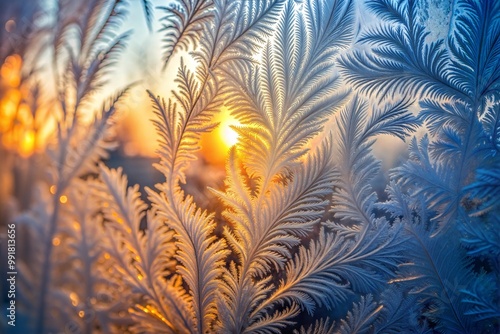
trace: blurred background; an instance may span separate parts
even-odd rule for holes
[[[79,5],[85,5],[85,0],[63,0],[59,1],[35,0],[18,1],[0,0],[0,226],[2,233],[9,219],[30,206],[32,188],[37,179],[43,178],[44,151],[54,135],[54,118],[58,111],[56,81],[54,77],[55,57],[53,45],[54,36],[57,32],[57,22],[74,19]],[[178,66],[179,56],[174,57],[166,69],[162,71],[160,20],[162,12],[154,10],[151,29],[148,28],[141,1],[133,0],[128,3],[128,13],[121,31],[133,30],[126,49],[99,94],[93,97],[96,112],[103,100],[129,83],[139,82],[126,97],[125,103],[120,104],[117,126],[118,149],[112,152],[107,164],[113,167],[123,166],[131,184],[138,183],[142,186],[152,186],[162,180],[160,175],[152,166],[152,162],[157,161],[155,153],[157,146],[155,129],[151,122],[153,115],[146,88],[155,94],[168,98]],[[236,141],[236,134],[229,126],[237,124],[225,109],[216,117],[220,125],[216,130],[202,138],[200,158],[190,170],[188,177],[191,181],[187,190],[199,200],[202,207],[208,208],[211,198],[205,186],[220,187],[224,173],[223,167],[228,149]],[[169,1],[152,1],[153,10],[160,5],[165,6]],[[57,11],[59,7],[66,8],[66,12]],[[88,120],[94,115],[88,114]]]
[[[29,208],[34,196],[37,182],[47,179],[47,166],[49,162],[46,150],[56,138],[55,120],[61,113],[58,96],[56,68],[58,64],[54,44],[61,23],[79,19],[79,6],[88,6],[87,0],[28,0],[22,1],[0,0],[0,268],[7,268],[7,225]],[[105,83],[96,95],[92,96],[88,114],[81,116],[89,122],[105,100],[130,83],[137,82],[119,108],[116,121],[116,133],[117,149],[111,152],[106,162],[111,167],[122,167],[129,180],[129,185],[140,184],[145,201],[144,186],[152,187],[157,183],[164,181],[163,176],[151,165],[159,160],[156,156],[157,137],[151,120],[154,116],[146,89],[166,98],[170,95],[180,56],[173,58],[169,66],[163,71],[160,25],[159,20],[163,14],[155,9],[150,30],[140,0],[129,0],[127,6],[128,12],[123,25],[119,28],[122,32],[134,30],[117,64],[112,67]],[[198,159],[188,171],[188,182],[184,190],[195,197],[199,206],[216,212],[217,201],[207,187],[223,188],[224,164],[228,148],[234,143],[236,134],[229,126],[237,123],[223,109],[216,120],[222,123],[216,130],[202,137],[202,149]],[[29,260],[29,243],[24,241],[27,233],[26,227],[18,226],[16,233],[16,261]],[[6,283],[6,269],[0,272],[0,306],[7,302]],[[167,5],[168,1],[152,1],[153,8]],[[24,334],[22,325],[17,331]],[[0,332],[2,323],[7,318],[1,317]]]

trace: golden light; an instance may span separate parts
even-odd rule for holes
[[[206,161],[211,164],[220,165],[224,164],[228,154],[229,148],[235,145],[238,141],[238,135],[236,131],[231,128],[231,126],[238,126],[239,122],[233,117],[227,109],[224,109],[215,117],[214,121],[219,123],[218,127],[210,133],[204,134],[201,139],[200,143],[202,148],[201,152]]]
[[[63,204],[67,203],[68,199],[67,196],[63,195],[59,198],[60,203]]]
[[[35,133],[30,130],[25,132],[25,133],[22,137],[19,149],[19,153],[23,156],[26,157],[30,156],[33,152],[35,148]]]
[[[21,80],[20,73],[19,75],[22,65],[22,60],[20,56],[16,54],[8,56],[2,65],[0,69],[0,74],[3,80],[5,80],[8,85],[15,88],[19,86]]]
[[[232,125],[236,125],[235,121],[229,120],[227,120],[220,124],[221,129],[220,133],[222,138],[221,138],[225,145],[229,148],[235,145],[238,141],[238,133],[231,128]]]
[[[78,302],[78,298],[79,299],[77,294],[73,292],[70,293],[70,298],[72,302],[73,307],[74,306],[77,306]]]
[[[28,157],[36,151],[38,144],[38,136],[34,129],[34,117],[32,111],[29,106],[24,100],[25,97],[20,86],[21,80],[22,58],[18,55],[14,54],[7,57],[4,62],[0,67],[0,83],[3,85],[4,89],[0,98],[0,132],[2,139],[1,145],[10,150],[15,151],[22,157]]]
[[[61,241],[59,238],[55,237],[54,239],[53,237],[52,244],[57,247],[58,246],[60,245]]]

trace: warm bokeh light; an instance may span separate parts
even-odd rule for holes
[[[0,130],[1,144],[6,148],[15,151],[22,156],[27,157],[34,152],[36,144],[36,134],[33,130],[34,124],[33,114],[24,99],[21,87],[21,78],[22,60],[19,55],[14,54],[6,58],[0,69],[0,83],[3,88],[2,94],[0,97]]]
[[[24,134],[21,139],[21,141],[19,147],[19,152],[21,155],[26,157],[31,155],[33,153],[35,146],[35,135],[34,131],[29,130],[24,133]]]
[[[202,149],[201,153],[208,163],[215,164],[224,164],[225,160],[226,160],[229,148],[236,144],[238,140],[238,134],[230,127],[239,125],[239,123],[230,113],[227,109],[224,109],[216,116],[214,121],[219,122],[219,126],[215,130],[210,133],[204,134],[201,139],[201,143]]]
[[[5,30],[10,33],[14,31],[16,27],[16,23],[13,19],[9,19],[5,24]]]
[[[20,72],[22,64],[22,60],[20,56],[15,54],[6,58],[5,62],[2,65],[0,69],[0,75],[3,81],[8,85],[14,88],[16,88],[19,86],[21,78],[20,77]]]
[[[52,240],[52,244],[55,246],[59,246],[61,242],[60,238],[56,237],[55,236]]]
[[[30,84],[29,80],[22,82],[22,76],[23,60],[19,55],[15,54],[7,57],[4,62],[0,66],[0,146],[23,157],[29,157],[35,152],[41,150],[53,130],[52,123],[50,117],[44,117],[43,123],[39,123],[45,112],[38,103],[39,101],[31,95]],[[31,110],[34,106],[37,110]]]
[[[69,296],[70,296],[71,302],[73,306],[77,306],[78,305],[78,301],[79,299],[77,294],[73,292],[71,292]]]

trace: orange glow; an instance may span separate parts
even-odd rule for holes
[[[53,237],[52,244],[57,247],[58,246],[60,245],[61,241],[59,238],[55,237],[54,239]]]
[[[21,69],[22,64],[22,60],[19,55],[15,54],[7,57],[4,63],[0,69],[0,75],[7,84],[12,87],[18,87],[20,83],[21,79],[19,74]]]
[[[145,307],[141,305],[137,304],[136,307],[146,314],[150,314],[165,323],[168,324],[169,328],[173,326],[171,322],[170,322],[165,318],[152,306],[148,305]]]
[[[211,133],[205,134],[201,137],[202,154],[207,162],[211,164],[224,164],[228,154],[229,148],[236,144],[238,140],[238,134],[230,127],[239,125],[239,122],[234,117],[230,115],[229,111],[224,109],[216,116],[215,121],[220,123],[218,127],[213,131]]]
[[[19,152],[22,156],[26,157],[30,156],[33,152],[35,147],[35,134],[34,132],[30,130],[31,131],[26,131],[21,140],[20,146],[19,148]]]
[[[77,294],[73,292],[70,293],[70,298],[72,302],[73,307],[74,306],[77,306],[78,302],[78,298],[79,299]]]
[[[158,148],[158,136],[154,125],[151,121],[151,117],[146,117],[142,114],[137,112],[126,112],[125,110],[124,116],[121,120],[119,135],[124,142],[124,153],[129,156],[137,156],[135,155],[157,157],[156,153]],[[139,110],[149,102],[145,97],[140,99],[140,103],[131,99],[126,103],[129,103],[128,109],[132,110]]]
[[[29,106],[24,101],[21,84],[21,74],[22,60],[19,55],[14,54],[6,58],[5,62],[0,67],[0,82],[5,88],[0,97],[0,132],[2,140],[2,144],[8,149],[16,151],[23,157],[27,157],[33,154],[36,149],[37,135],[34,130],[34,121],[32,112]]]
[[[0,132],[5,133],[12,132],[14,129],[16,124],[20,124],[19,115],[22,112],[19,107],[20,102],[22,97],[19,91],[15,89],[9,89],[0,101]]]
[[[68,199],[67,196],[63,195],[59,198],[60,203],[64,204],[67,203]]]

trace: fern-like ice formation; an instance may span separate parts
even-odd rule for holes
[[[417,1],[398,2],[385,0],[372,3],[370,9],[388,23],[365,30],[360,40],[374,45],[373,55],[357,51],[342,59],[343,72],[351,83],[364,92],[378,96],[389,93],[393,96],[410,92],[418,97],[420,107],[419,118],[425,121],[429,134],[412,140],[410,147],[410,159],[392,172],[393,183],[390,189],[391,200],[388,207],[394,214],[406,220],[409,234],[417,245],[408,248],[414,253],[413,272],[404,279],[424,282],[417,292],[427,317],[442,331],[459,332],[474,332],[479,325],[476,321],[488,319],[495,323],[493,314],[498,314],[499,302],[497,296],[476,295],[478,285],[492,286],[487,282],[498,281],[498,261],[494,252],[482,253],[480,249],[498,237],[497,221],[494,217],[496,208],[492,203],[493,198],[499,199],[494,183],[487,189],[481,182],[487,174],[494,176],[498,157],[496,153],[498,122],[498,104],[500,29],[499,3],[495,1],[457,1],[448,40],[427,41],[428,32],[418,21]],[[480,272],[474,272],[469,261],[479,254],[483,254],[487,266]],[[459,242],[460,237],[472,257],[466,257]],[[483,216],[481,220],[472,218],[469,213]],[[478,181],[472,184],[476,172]],[[489,322],[483,322],[481,326],[487,327]],[[441,291],[442,295],[434,293],[430,291]],[[484,297],[490,301],[480,302]],[[444,239],[448,245],[443,248]]]

